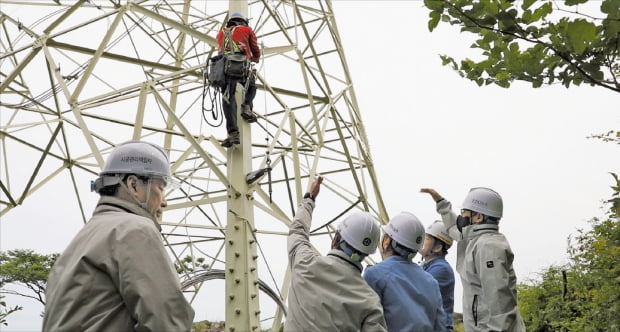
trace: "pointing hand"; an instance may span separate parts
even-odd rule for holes
[[[441,201],[443,198],[442,196],[433,189],[431,188],[422,188],[421,187],[420,192],[430,194],[434,201],[437,202]]]

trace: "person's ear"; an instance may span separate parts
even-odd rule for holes
[[[127,179],[127,180],[126,184],[129,189],[130,187],[130,192],[133,194],[137,194],[137,185],[138,179],[136,176],[132,175],[130,175]]]
[[[391,238],[388,236],[387,236],[384,234],[382,238],[381,249],[384,250],[385,250],[390,247],[391,242]]]
[[[438,240],[434,240],[433,246],[432,247],[431,252],[436,253],[442,252],[443,246]]]

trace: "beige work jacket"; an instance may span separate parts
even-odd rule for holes
[[[288,311],[283,331],[297,332],[302,331],[367,331],[378,332],[387,330],[380,299],[361,276],[362,267],[360,263],[352,260],[339,250],[331,250],[326,257],[317,253],[312,249],[308,236],[314,203],[310,198],[306,198],[300,204],[290,230],[288,238],[288,245],[289,262],[292,270],[291,285],[288,301]]]
[[[111,197],[101,197],[92,218],[79,232],[55,263],[48,279],[46,293],[46,303],[43,330],[53,332],[74,331],[190,331],[194,312],[181,291],[178,276],[163,246],[159,226],[146,211],[136,205]]]

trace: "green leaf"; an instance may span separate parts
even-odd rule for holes
[[[424,4],[429,10],[434,11],[442,12],[443,10],[443,1],[437,0],[424,0]]]
[[[510,79],[510,74],[504,71],[497,73],[495,76],[496,79],[500,81],[504,81]]]
[[[441,16],[441,14],[440,13],[436,11],[433,11],[429,13],[430,20],[428,22],[428,28],[431,33],[437,26],[440,20]]]
[[[620,18],[620,1],[614,0],[606,0],[601,3],[601,4],[600,8],[603,13],[609,14],[608,20],[609,19],[614,19]]]
[[[497,20],[495,16],[484,16],[477,22],[480,24],[484,26],[492,26],[496,24],[497,22]]]
[[[589,0],[565,0],[565,4],[568,6],[572,6],[577,5],[583,3],[585,3]]]
[[[594,24],[582,19],[581,19],[570,22],[568,22],[566,31],[567,39],[571,49],[578,54],[583,54],[587,47],[596,39],[597,35],[596,27]]]
[[[487,15],[493,15],[491,16],[497,15],[497,14],[499,10],[499,6],[497,2],[495,1],[481,1],[480,4],[484,6],[482,6],[482,11]]]
[[[600,70],[600,66],[596,64],[586,63],[582,64],[582,69],[590,75],[594,80],[599,81],[603,80],[604,78],[604,73]]]
[[[522,22],[526,24],[530,24],[532,22],[531,20],[532,16],[532,12],[529,10],[525,10],[522,15],[521,20]]]
[[[532,87],[537,88],[541,87],[543,83],[542,79],[537,79],[532,82]]]
[[[553,12],[553,8],[551,2],[547,2],[535,10],[531,18],[531,22],[536,22],[545,17]]]
[[[476,41],[476,43],[472,46],[485,50],[490,50],[490,44],[484,39],[480,39]]]
[[[529,7],[537,1],[535,0],[524,0],[522,5],[521,7],[524,11],[529,9]]]

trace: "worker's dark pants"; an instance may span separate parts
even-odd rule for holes
[[[235,97],[235,91],[237,82],[241,82],[241,85],[245,85],[246,81],[245,79],[241,81],[237,80],[229,80],[227,83],[226,90],[222,91],[225,95],[228,90],[228,103],[223,97],[222,102],[223,111],[226,119],[226,126],[228,134],[232,134],[238,132],[237,117],[237,107]],[[255,75],[251,75],[248,79],[248,86],[244,96],[244,104],[249,105],[251,110],[253,108],[253,100],[255,97],[257,89],[255,82]]]

